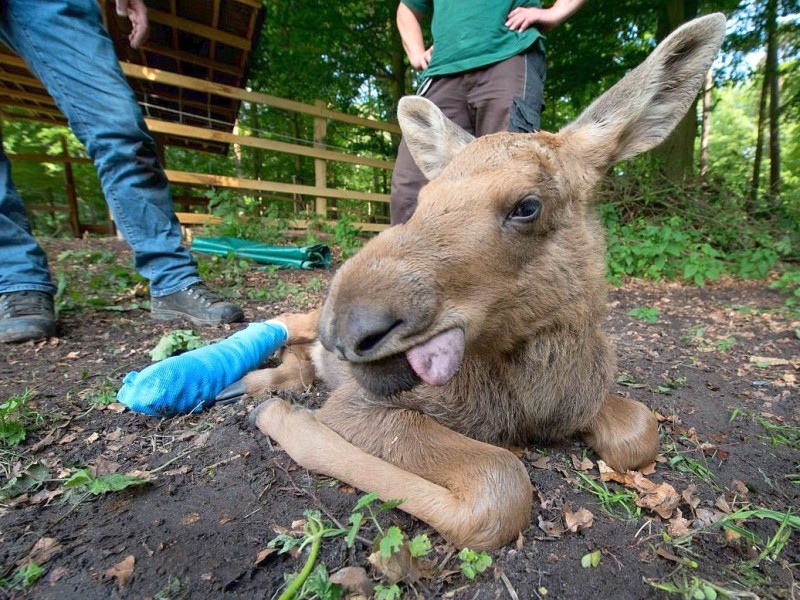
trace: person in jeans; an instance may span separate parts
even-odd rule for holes
[[[556,0],[550,8],[544,9],[538,0],[514,0],[505,3],[491,0],[401,0],[397,10],[397,26],[411,67],[423,71],[424,80],[417,93],[435,103],[449,119],[475,137],[502,131],[531,132],[539,129],[546,67],[544,59],[542,32],[563,22],[583,4],[583,0]],[[428,181],[414,162],[405,143],[402,139],[392,177],[390,209],[392,225],[406,222],[416,209],[418,192]],[[433,46],[425,47],[421,24],[430,14]]]
[[[97,0],[3,0],[0,10],[0,38],[26,61],[30,69],[42,82],[68,120],[69,126],[86,148],[95,164],[105,198],[118,228],[133,250],[135,269],[150,281],[152,318],[160,320],[186,319],[201,326],[241,321],[245,316],[237,305],[223,301],[205,286],[198,274],[195,261],[183,245],[179,223],[174,211],[170,188],[136,98],[121,70],[109,35],[104,28]],[[12,180],[9,160],[2,150],[0,137],[0,316],[0,342],[14,342],[44,338],[56,334],[53,296],[55,292],[45,253],[33,237],[24,206]],[[135,49],[145,42],[148,31],[147,10],[142,0],[116,0],[117,13],[130,19],[132,26],[129,42]]]

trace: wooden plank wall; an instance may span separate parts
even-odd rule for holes
[[[328,121],[338,121],[377,132],[401,133],[397,125],[333,111],[320,102],[310,105],[266,94],[246,90],[129,63],[120,63],[127,77],[146,79],[191,90],[214,94],[310,116],[314,119],[315,145],[308,146],[213,130],[150,118],[145,120],[153,135],[166,134],[195,140],[219,142],[312,158],[315,162],[315,186],[274,181],[247,179],[204,173],[195,173],[168,169],[166,173],[171,183],[198,189],[221,188],[259,192],[300,195],[313,199],[314,215],[309,214],[307,219],[290,220],[290,227],[304,229],[312,219],[335,225],[336,209],[328,205],[328,200],[344,199],[372,203],[388,203],[389,195],[367,191],[327,187],[326,172],[328,164],[340,162],[379,169],[392,170],[393,161],[329,150],[324,147],[324,139]],[[9,154],[11,160],[31,160],[46,163],[90,162],[89,159],[68,156],[65,145],[63,155],[21,154]],[[185,226],[219,222],[219,218],[206,213],[178,212],[178,217]],[[352,224],[366,232],[376,232],[387,228],[387,223],[362,223]],[[4,111],[2,116],[7,119],[26,118],[21,115]],[[51,207],[30,205],[30,210],[62,210]],[[197,204],[196,200],[187,203],[176,197],[176,204]],[[42,96],[36,96],[39,102],[48,97],[42,88]],[[71,215],[71,222],[77,223],[77,215]],[[53,111],[58,112],[53,103]]]

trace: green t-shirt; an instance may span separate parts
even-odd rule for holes
[[[531,27],[522,33],[510,30],[505,24],[509,12],[516,7],[541,7],[540,0],[508,0],[504,2],[489,0],[400,0],[413,11],[426,16],[432,14],[431,28],[434,48],[431,62],[423,75],[426,77],[458,73],[496,63],[521,53],[531,47],[542,35],[537,28]]]

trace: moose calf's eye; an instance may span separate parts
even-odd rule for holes
[[[532,196],[525,196],[514,208],[508,216],[509,219],[516,222],[529,222],[537,218],[541,211],[542,205],[541,201],[538,197]]]

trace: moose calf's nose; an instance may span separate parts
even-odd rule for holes
[[[352,306],[342,315],[338,319],[334,326],[334,333],[335,339],[331,345],[337,349],[343,354],[344,358],[353,362],[360,362],[370,359],[372,355],[378,352],[391,333],[402,324],[403,320],[392,311],[384,307],[362,304]]]

